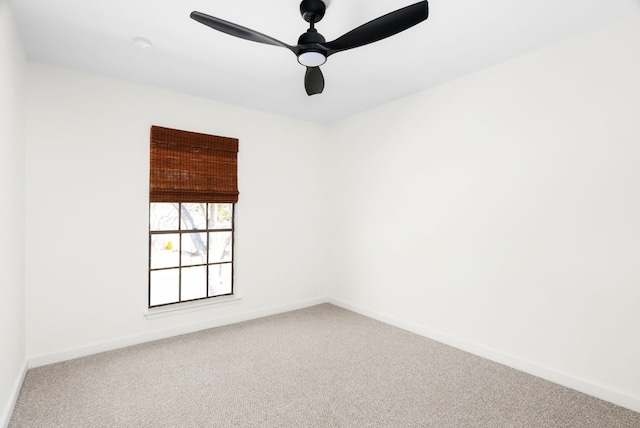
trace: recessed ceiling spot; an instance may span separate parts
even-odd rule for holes
[[[150,41],[140,37],[136,37],[133,41],[135,46],[139,49],[145,50],[149,50],[153,48],[153,46]]]

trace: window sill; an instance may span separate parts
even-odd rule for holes
[[[239,301],[242,298],[238,294],[234,295],[226,296],[206,300],[191,302],[180,303],[171,305],[148,309],[143,312],[144,316],[148,319],[152,319],[176,315],[207,309],[213,306],[217,306],[224,305]]]

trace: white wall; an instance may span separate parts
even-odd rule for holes
[[[25,123],[24,106],[24,74],[26,59],[14,22],[12,13],[7,2],[0,0],[0,195],[2,195],[2,207],[0,211],[0,222],[3,226],[2,238],[0,246],[0,339],[2,350],[0,354],[0,427],[7,423],[24,373],[25,353],[25,304],[24,271],[24,130]]]
[[[332,127],[334,153],[340,152],[340,162],[334,166],[334,191],[339,194],[335,233],[334,262],[329,295],[340,304],[622,404],[640,410],[640,108],[640,17],[635,18],[508,62],[346,120]]]
[[[326,159],[324,127],[211,102],[205,100],[38,63],[29,63],[27,80],[26,193],[27,215],[27,357],[36,365],[150,339],[295,308],[326,299],[325,227]],[[242,297],[241,301],[174,316],[148,319],[143,316],[147,300],[149,133],[151,124],[239,138],[239,181],[240,197],[236,212],[236,289]]]

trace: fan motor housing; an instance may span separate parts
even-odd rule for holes
[[[318,43],[325,43],[326,41],[324,37],[314,29],[309,29],[299,37],[298,42],[299,45],[304,45]]]
[[[314,23],[318,22],[322,19],[324,15],[326,10],[326,6],[323,0],[303,0],[300,5],[300,12],[302,16],[305,21]]]

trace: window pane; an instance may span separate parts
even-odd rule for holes
[[[180,241],[179,234],[163,234],[159,235],[151,235],[151,268],[154,269],[160,268],[175,267],[179,266],[180,248]]]
[[[211,232],[209,240],[209,263],[213,263],[231,261],[232,237],[232,232]]]
[[[206,297],[207,290],[206,285],[206,266],[199,267],[182,268],[181,290],[182,294],[181,299],[183,301]]]
[[[153,271],[150,274],[150,305],[152,306],[177,302],[179,299],[179,269],[169,269],[171,270]]]
[[[233,204],[209,204],[208,221],[209,221],[208,225],[209,229],[231,229],[232,227]]]
[[[206,203],[184,203],[180,204],[181,210],[181,230],[206,230]]]
[[[150,203],[150,231],[173,230],[178,230],[178,204],[170,203]]]
[[[215,265],[209,265],[209,295],[211,296],[231,294],[232,290],[232,282],[231,280],[232,266],[230,262],[225,264]]]
[[[206,233],[182,233],[182,266],[186,266],[200,264],[207,264],[207,234]]]

